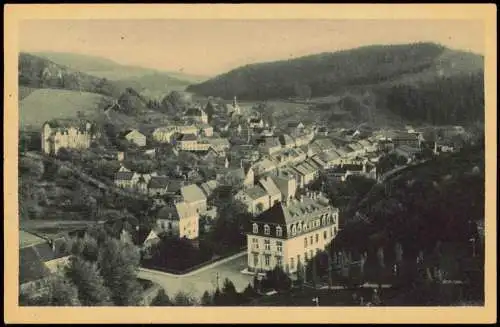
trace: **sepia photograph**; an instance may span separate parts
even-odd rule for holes
[[[213,5],[204,17],[174,15],[175,5],[158,7],[145,4],[139,6],[150,11],[150,16],[123,5],[96,6],[76,17],[72,5],[62,6],[54,17],[36,17],[36,9],[25,19],[17,19],[10,57],[7,97],[10,119],[5,118],[12,171],[3,170],[14,179],[4,200],[12,209],[5,219],[15,226],[6,249],[19,261],[10,277],[11,299],[19,308],[118,307],[224,309],[258,310],[262,316],[280,308],[327,309],[342,316],[342,310],[374,308],[486,308],[486,258],[495,251],[496,189],[488,188],[489,207],[486,211],[486,181],[496,181],[495,110],[496,75],[490,76],[487,92],[486,71],[496,74],[496,39],[480,14],[456,17],[371,16],[363,19],[346,15],[293,17],[265,15],[266,5],[250,11],[266,17],[245,17],[245,5]],[[493,285],[496,290],[496,251],[489,263]],[[44,14],[60,5],[45,5]],[[110,16],[120,7],[126,15]]]

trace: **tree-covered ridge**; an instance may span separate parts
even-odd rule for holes
[[[368,251],[372,248],[380,246],[392,248],[397,241],[404,247],[407,255],[414,256],[420,251],[431,251],[440,242],[468,244],[470,239],[475,237],[479,239],[477,224],[484,223],[485,176],[484,171],[484,145],[467,146],[456,154],[438,156],[422,165],[413,167],[400,176],[381,185],[375,185],[377,189],[370,193],[370,197],[359,203],[357,210],[362,216],[366,217],[365,221],[348,224],[339,234],[335,242],[338,246],[357,247],[357,251]]]
[[[426,122],[434,124],[468,124],[477,121],[484,121],[485,106],[484,101],[484,79],[483,72],[445,77],[437,77],[431,80],[414,84],[400,84],[375,88],[378,102],[377,106],[384,108],[411,121]]]
[[[435,66],[439,58],[447,49],[443,46],[431,43],[417,43],[401,45],[381,45],[367,46],[349,50],[306,56],[295,59],[248,65],[236,69],[200,84],[190,86],[188,90],[196,93],[230,98],[235,95],[239,98],[256,100],[296,96],[298,91],[310,87],[310,92],[313,97],[328,95],[334,93],[337,89],[347,86],[376,84],[394,79],[407,74],[415,74]]]
[[[52,88],[82,91],[96,93],[108,96],[116,97],[120,94],[122,90],[107,79],[95,77],[78,71],[72,70],[64,66],[56,64],[46,59],[25,53],[20,53],[19,58],[18,72],[19,80],[19,85],[22,86],[37,88]]]

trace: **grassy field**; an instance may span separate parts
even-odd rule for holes
[[[24,130],[39,129],[44,122],[51,119],[56,119],[77,117],[78,112],[81,112],[90,118],[94,116],[103,105],[103,102],[107,100],[104,96],[92,93],[54,89],[38,89],[33,91],[20,101],[19,106],[19,129]]]
[[[37,90],[36,88],[29,87],[23,86],[19,86],[19,90],[18,99],[20,101],[27,97],[28,96],[33,92]]]

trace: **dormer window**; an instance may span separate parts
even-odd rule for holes
[[[296,233],[296,227],[297,226],[293,225],[291,231],[292,235],[295,235]]]
[[[264,234],[266,235],[270,235],[270,229],[269,225],[265,225],[264,228]]]
[[[253,225],[253,233],[258,233],[258,226],[255,222]]]
[[[300,222],[297,226],[297,231],[299,234],[302,230],[302,225]]]
[[[276,236],[281,237],[282,235],[282,229],[279,225],[276,229]]]

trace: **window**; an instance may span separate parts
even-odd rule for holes
[[[304,247],[307,247],[308,246],[307,237],[305,237],[304,240]]]
[[[335,236],[337,233],[337,229],[335,226],[333,229],[334,233]]]
[[[304,252],[304,258],[307,262],[308,259],[307,252]]]
[[[258,256],[257,254],[256,254],[254,254],[254,265],[255,267],[258,266],[258,261],[259,263]]]
[[[302,225],[299,223],[297,226],[297,231],[299,234],[302,230]]]
[[[293,269],[294,269],[295,265],[294,264],[294,258],[290,258],[290,268]]]
[[[324,235],[324,239],[327,239],[327,231],[325,230],[323,234]]]
[[[301,262],[301,256],[299,255],[297,255],[297,263]]]
[[[270,264],[270,257],[271,256],[267,255],[265,257],[265,266],[269,266]]]
[[[323,216],[321,220],[322,225],[325,225],[326,223],[326,218]]]
[[[282,235],[282,229],[279,225],[276,229],[276,236],[281,237]]]
[[[254,249],[258,249],[259,247],[258,240],[257,238],[253,238],[252,240],[253,246]]]
[[[313,250],[311,250],[309,251],[310,255],[311,260],[313,257]]]
[[[171,229],[172,229],[172,224],[170,221],[168,224],[168,228]]]
[[[311,234],[310,239],[310,244],[313,244],[313,237]]]
[[[264,228],[264,233],[265,235],[269,235],[270,233],[270,227],[267,225],[265,225]]]
[[[258,225],[254,223],[253,226],[253,233],[258,233]]]
[[[315,240],[317,244],[319,240],[319,236],[317,232],[315,235]]]
[[[270,241],[269,240],[265,240],[264,244],[265,242],[265,250],[268,250],[269,252],[270,248]]]
[[[278,252],[282,252],[282,242],[280,241],[278,241],[276,242],[277,246],[277,250]]]
[[[282,262],[282,258],[281,256],[277,256],[276,258],[277,266],[280,266],[281,267],[283,263]]]
[[[334,228],[330,229],[330,237],[333,237],[333,229]]]
[[[304,222],[303,229],[305,231],[309,230],[308,229],[308,225],[305,223]]]
[[[292,235],[295,235],[296,233],[296,227],[297,226],[293,225],[291,231]]]

